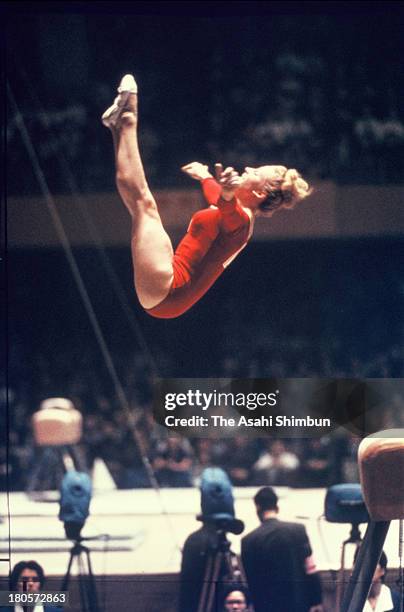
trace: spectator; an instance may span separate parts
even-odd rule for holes
[[[231,584],[224,591],[221,607],[220,608],[221,612],[247,612],[249,609],[249,597],[247,589],[243,585]]]
[[[43,568],[36,562],[32,560],[30,561],[22,561],[16,564],[12,570],[10,577],[10,590],[15,591],[31,593],[36,593],[42,590],[45,582],[45,576]],[[34,606],[28,606],[29,612],[58,612],[60,608],[48,605],[37,604]],[[22,605],[17,604],[13,607],[10,606],[0,607],[0,612],[22,612]]]
[[[400,595],[395,591],[390,589],[385,583],[388,562],[387,557],[384,551],[382,551],[379,561],[376,567],[367,599],[362,612],[400,612]],[[355,554],[355,561],[359,550],[358,548]]]
[[[151,486],[150,479],[145,467],[142,455],[147,454],[148,446],[148,441],[147,436],[143,429],[139,427],[138,431],[138,437],[136,441],[130,436],[128,431],[127,441],[124,445],[123,451],[121,459],[122,465],[122,470],[119,483],[119,487],[124,489],[139,488],[147,488]]]
[[[322,438],[315,438],[309,439],[303,449],[303,453],[299,473],[299,486],[304,487],[324,487],[328,485],[331,469],[331,460],[329,452],[329,439],[324,437]]]
[[[229,442],[222,460],[223,467],[229,475],[234,486],[248,486],[252,484],[252,472],[254,463],[257,461],[258,453],[256,442],[244,436],[236,436]]]
[[[177,435],[170,435],[164,440],[159,441],[154,454],[153,465],[159,484],[164,487],[188,487],[192,486],[191,472],[193,460],[193,452],[188,440],[183,439]]]
[[[267,447],[253,466],[254,476],[254,480],[256,484],[265,485],[281,485],[290,486],[293,482],[293,476],[299,466],[299,460],[297,455],[287,450],[284,440],[278,439],[267,442]]]

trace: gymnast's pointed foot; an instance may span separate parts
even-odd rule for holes
[[[138,87],[133,75],[127,74],[122,78],[118,88],[118,95],[111,106],[103,113],[101,120],[104,125],[109,128],[113,128],[117,126],[117,124],[123,113],[129,112],[137,116],[137,97]]]

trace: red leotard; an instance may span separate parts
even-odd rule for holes
[[[173,260],[174,279],[169,293],[165,299],[153,308],[145,310],[148,314],[160,318],[174,318],[181,315],[203,296],[221,274],[228,264],[247,243],[251,235],[252,219],[247,212],[234,197],[230,202],[221,198],[221,188],[213,178],[203,180],[202,184],[204,195],[208,203],[215,207],[201,210],[194,214],[189,225],[188,231],[176,249]]]

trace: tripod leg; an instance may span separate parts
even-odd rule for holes
[[[215,598],[217,591],[218,581],[220,576],[221,568],[223,563],[224,557],[223,553],[219,551],[216,554],[213,564],[213,569],[207,603],[206,612],[212,612]]]
[[[98,612],[99,608],[98,597],[96,588],[95,579],[92,570],[90,555],[90,551],[86,548],[85,551],[87,560],[88,572],[88,576],[87,589],[91,612]]]
[[[78,558],[79,576],[78,576],[80,596],[81,606],[81,612],[92,612],[88,595],[86,582],[86,578],[84,574],[84,570],[82,557],[80,552]]]
[[[211,554],[209,554],[207,559],[204,577],[203,581],[203,585],[201,593],[197,612],[206,612],[206,604],[208,597],[211,584],[213,564],[213,558]]]
[[[72,550],[71,552],[67,570],[62,583],[61,587],[61,591],[67,591],[70,579],[72,563],[73,562],[74,554]]]

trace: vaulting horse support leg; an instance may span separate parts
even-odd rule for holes
[[[359,552],[349,584],[342,603],[341,612],[361,612],[365,604],[369,591],[374,573],[380,557],[391,520],[404,520],[404,429],[381,431],[364,439],[359,446],[358,457],[360,477],[364,499],[371,519],[368,525],[364,540]]]

